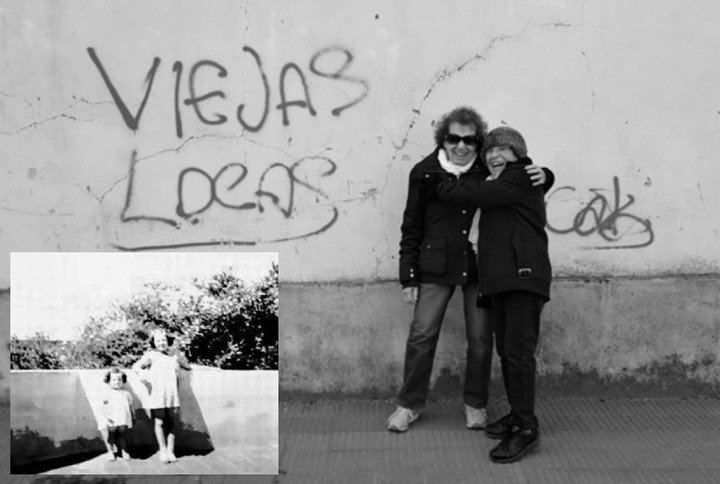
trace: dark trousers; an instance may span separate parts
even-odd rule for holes
[[[119,445],[124,444],[124,440],[126,436],[128,428],[125,424],[120,426],[108,426],[108,437],[107,439],[110,444],[117,444]]]
[[[455,289],[454,285],[422,283],[420,287],[414,315],[406,345],[404,369],[404,379],[398,400],[399,405],[415,410],[423,408],[426,402],[435,353],[442,323],[449,301]],[[492,354],[492,331],[487,314],[476,306],[478,290],[478,284],[467,284],[462,287],[467,342],[466,367],[463,398],[465,403],[476,408],[481,408],[487,406]]]
[[[509,291],[492,295],[491,321],[495,332],[495,339],[497,351],[500,358],[504,383],[512,414],[523,422],[536,421],[534,409],[535,405],[536,363],[535,355],[539,334],[540,315],[544,305],[544,300],[541,296],[525,291]]]

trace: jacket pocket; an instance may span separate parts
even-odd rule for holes
[[[441,275],[445,273],[447,268],[446,247],[445,240],[439,239],[425,239],[420,246],[419,261],[418,261],[420,272],[426,274],[437,275]]]
[[[512,244],[515,255],[516,275],[519,279],[530,279],[530,278],[547,280],[550,276],[548,263],[547,246],[544,241],[531,232],[522,231],[518,231],[513,234]]]

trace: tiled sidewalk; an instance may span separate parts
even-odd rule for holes
[[[720,399],[690,400],[679,399],[613,400],[570,398],[554,398],[537,402],[542,435],[540,446],[518,463],[501,465],[490,462],[488,452],[498,442],[485,437],[483,432],[466,430],[460,401],[442,401],[431,403],[422,417],[404,434],[390,433],[384,429],[385,420],[394,408],[389,402],[348,401],[287,404],[281,407],[281,470],[287,473],[287,482],[430,483],[454,482],[565,483],[648,483],[653,482],[720,483]],[[489,407],[492,419],[503,415],[506,405],[494,400]]]
[[[177,476],[127,477],[128,482],[232,483],[236,482],[375,483],[466,483],[489,482],[506,483],[720,483],[720,399],[692,399],[672,398],[632,399],[558,398],[540,399],[538,406],[542,435],[540,446],[519,463],[500,465],[491,463],[486,455],[496,442],[485,437],[483,432],[465,429],[461,402],[446,400],[431,402],[420,420],[405,434],[390,433],[385,428],[385,420],[395,406],[388,400],[321,400],[314,402],[285,402],[280,405],[280,476]],[[217,470],[247,456],[213,452],[205,456],[190,456],[180,460],[173,471],[204,465]],[[56,476],[13,476],[13,482],[59,482]],[[128,465],[131,472],[144,473],[148,460],[106,464]],[[490,417],[500,416],[506,408],[502,401],[491,400]],[[6,436],[1,445],[9,467],[9,440]],[[59,469],[52,472],[65,473],[72,469]],[[76,466],[93,466],[87,462]],[[124,477],[113,482],[125,482]]]

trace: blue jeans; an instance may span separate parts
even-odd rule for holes
[[[412,409],[420,409],[424,407],[427,397],[432,367],[440,331],[447,306],[455,289],[454,285],[422,283],[420,287],[407,342],[404,367],[404,379],[398,400],[399,405]],[[465,403],[477,409],[487,406],[493,344],[492,331],[487,310],[477,308],[478,284],[462,285],[467,342],[466,367],[463,398]]]

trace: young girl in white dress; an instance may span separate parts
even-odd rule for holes
[[[175,444],[175,423],[178,418],[180,405],[178,389],[178,376],[180,367],[187,370],[191,369],[184,356],[177,354],[170,355],[168,337],[165,331],[161,329],[156,329],[151,334],[150,345],[151,349],[145,352],[141,358],[132,367],[141,379],[149,383],[149,407],[154,426],[154,431],[159,447],[159,458],[162,462],[169,463],[177,460],[174,452]]]
[[[114,461],[116,457],[116,452],[120,451],[120,456],[125,460],[131,459],[127,449],[126,436],[133,423],[132,418],[131,405],[133,401],[133,395],[124,388],[127,378],[124,372],[118,368],[113,368],[106,372],[103,382],[107,385],[107,390],[102,397],[102,403],[98,427],[101,433],[108,452],[108,459]]]

